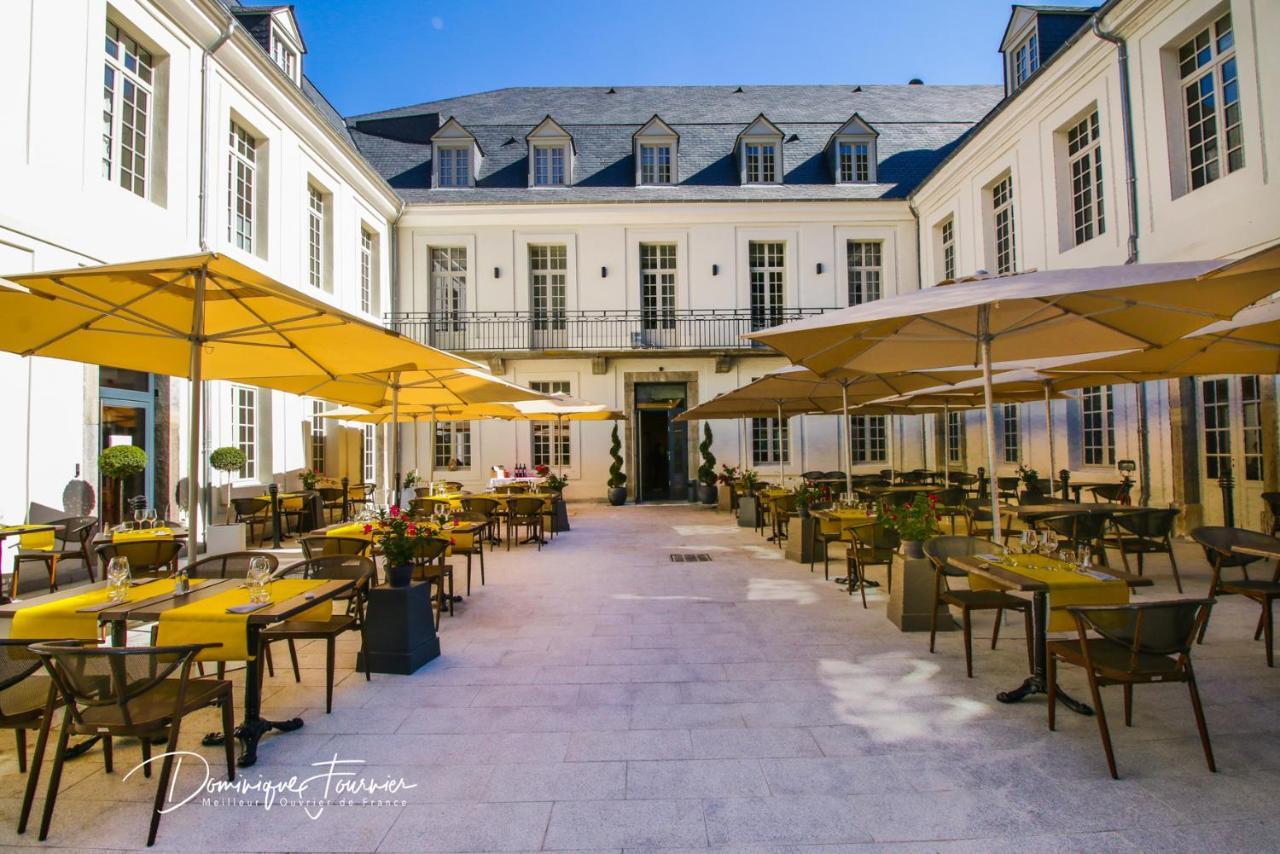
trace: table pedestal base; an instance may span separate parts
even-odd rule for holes
[[[273,729],[282,732],[296,731],[304,726],[304,721],[300,718],[294,718],[282,721],[273,721],[262,718],[247,720],[235,729],[234,736],[241,742],[241,753],[236,765],[240,767],[250,767],[256,763],[258,744],[262,737]],[[223,733],[210,733],[201,740],[204,746],[216,746],[224,743]]]
[[[1035,676],[1029,676],[1019,687],[1012,690],[998,693],[997,700],[1003,703],[1009,704],[1019,702],[1034,694],[1047,694],[1047,688],[1041,677]],[[1075,699],[1058,687],[1055,692],[1057,701],[1076,713],[1087,716],[1093,715],[1094,711],[1090,706]]]

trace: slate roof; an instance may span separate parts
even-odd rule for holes
[[[810,86],[730,86],[509,88],[351,117],[346,125],[358,149],[407,203],[540,203],[573,202],[898,199],[905,197],[1003,97],[1001,86],[846,85]],[[475,189],[432,189],[430,136],[451,116],[475,135],[485,154]],[[573,186],[564,188],[528,188],[526,134],[549,114],[573,135],[577,151]],[[878,184],[836,185],[824,149],[830,137],[856,112],[878,131]],[[784,184],[777,186],[739,186],[734,144],[736,136],[762,112],[783,131]],[[679,132],[678,185],[671,187],[634,187],[633,134],[656,114]]]

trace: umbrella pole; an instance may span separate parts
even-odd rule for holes
[[[190,353],[189,378],[191,385],[189,422],[190,420],[188,494],[189,538],[188,561],[197,560],[201,534],[199,512],[199,477],[201,457],[200,439],[201,435],[202,387],[202,364],[204,321],[204,308],[207,274],[207,268],[203,267],[197,272],[192,311],[192,333]]]
[[[1055,467],[1055,443],[1050,396],[1050,381],[1045,381],[1043,385],[1044,389],[1044,404],[1048,437],[1049,457],[1049,472],[1050,496],[1052,497],[1054,491],[1053,486],[1056,474]]]
[[[989,306],[984,306],[979,310],[978,325],[978,332],[983,381],[985,421],[988,471],[988,485],[993,516],[992,523],[993,541],[999,544],[1003,541],[996,473],[996,458],[991,360],[991,337],[989,331]]]
[[[392,408],[391,431],[394,438],[392,446],[393,456],[394,484],[392,494],[393,498],[392,505],[399,505],[402,497],[402,474],[400,452],[400,440],[398,416],[399,412],[399,384],[400,375],[398,371],[393,375],[392,396]]]
[[[842,410],[841,423],[838,430],[838,438],[841,443],[841,453],[838,458],[845,472],[846,488],[846,499],[853,499],[851,464],[851,450],[848,432],[849,428],[849,422],[848,382],[844,380],[841,384],[842,392]]]
[[[432,406],[430,411],[429,432],[429,486],[434,487],[434,468],[435,464],[436,432],[436,407]]]
[[[412,417],[413,429],[414,433],[413,440],[413,455],[414,469],[417,470],[420,464],[419,443],[419,415],[415,413]]]
[[[783,417],[781,401],[777,401],[776,406],[779,434],[779,440],[780,488],[785,483],[786,471],[786,460],[789,453],[789,437],[785,430],[785,424]]]
[[[887,462],[889,469],[889,479],[890,485],[893,484],[896,465],[897,444],[895,433],[895,420],[893,415],[887,415],[886,422]]]
[[[949,407],[949,403],[944,397],[943,410],[943,415],[944,423],[942,456],[943,460],[944,486],[950,486],[949,470],[950,428]]]

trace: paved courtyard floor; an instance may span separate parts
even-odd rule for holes
[[[540,552],[529,546],[487,554],[487,579],[442,627],[443,655],[411,677],[353,674],[351,642],[342,646],[333,714],[324,714],[323,648],[302,649],[303,685],[295,684],[286,664],[266,684],[268,717],[305,716],[303,730],[263,740],[259,763],[240,779],[277,784],[323,774],[316,761],[361,760],[355,776],[377,783],[403,779],[412,789],[346,798],[395,799],[396,804],[297,806],[294,792],[280,792],[268,811],[261,790],[238,796],[250,805],[189,802],[164,817],[156,849],[200,851],[479,851],[708,849],[758,851],[1280,851],[1280,669],[1267,670],[1261,645],[1251,640],[1258,607],[1230,596],[1221,602],[1195,658],[1220,773],[1206,771],[1184,686],[1138,688],[1133,728],[1124,728],[1118,688],[1105,690],[1122,780],[1109,780],[1094,720],[1062,710],[1057,733],[1047,731],[1043,699],[1005,707],[993,695],[1020,682],[1027,668],[1019,618],[1005,624],[997,651],[989,650],[990,616],[977,616],[974,679],[965,679],[960,634],[940,634],[937,654],[928,654],[926,634],[903,634],[885,618],[886,596],[875,593],[867,610],[845,593],[717,511],[688,506],[614,508],[573,504],[573,529]],[[139,759],[136,742],[118,744],[113,775],[104,774],[100,750],[68,763],[49,841],[14,834],[23,783],[9,738],[0,751],[0,845],[77,850],[143,848],[155,782],[127,772]],[[199,735],[217,726],[204,714],[185,728],[182,748],[209,758],[212,780],[224,773],[217,751],[199,746]],[[1184,545],[1179,550],[1188,593],[1203,593],[1209,581],[1203,556]],[[173,789],[176,801],[200,791],[204,765],[189,756]],[[1160,582],[1141,599],[1173,594],[1167,563],[1154,559],[1148,569]],[[1067,669],[1061,683],[1078,697],[1088,695],[1082,675]],[[670,554],[709,553],[712,562],[673,563]],[[325,780],[315,779],[301,797],[325,798]],[[344,798],[331,783],[329,800]]]

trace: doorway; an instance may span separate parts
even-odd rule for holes
[[[153,379],[151,374],[103,367],[100,371],[100,432],[99,451],[110,446],[128,444],[141,448],[147,455],[147,466],[144,472],[134,475],[125,482],[123,492],[125,503],[136,496],[145,496],[148,507],[155,506],[153,490],[155,465],[154,430],[155,413]],[[118,506],[119,494],[115,485],[102,479],[98,486],[103,519],[125,519]]]
[[[674,419],[687,408],[687,388],[685,383],[660,382],[656,383],[637,383],[634,390],[637,430],[635,454],[639,476],[635,501],[686,501],[688,479],[687,424]]]
[[[1256,375],[1199,377],[1198,386],[1200,413],[1201,491],[1205,525],[1226,525],[1223,500],[1219,477],[1229,474],[1233,482],[1232,498],[1235,526],[1262,530],[1265,503],[1262,498],[1267,467],[1262,378]]]

